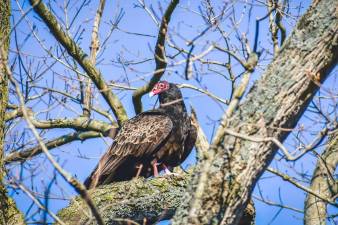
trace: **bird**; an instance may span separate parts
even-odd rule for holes
[[[165,81],[158,81],[148,95],[153,96],[158,95],[159,103],[159,108],[143,112],[124,122],[115,137],[111,146],[101,158],[98,164],[91,174],[84,182],[87,189],[91,189],[96,187],[114,182],[130,180],[139,176],[147,178],[153,176],[157,176],[163,170],[170,173],[171,169],[179,165],[188,157],[194,146],[197,136],[197,132],[196,128],[192,123],[185,106],[181,92],[176,84]]]

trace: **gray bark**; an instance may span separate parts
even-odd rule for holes
[[[96,189],[90,190],[90,195],[100,212],[106,224],[127,224],[130,220],[141,224],[145,221],[151,223],[172,218],[177,208],[181,203],[182,197],[190,179],[190,173],[177,176],[169,176],[159,177],[148,180],[141,178],[126,182],[119,182],[108,185],[102,186]],[[70,224],[95,224],[95,220],[90,215],[85,203],[79,196],[71,201],[69,206],[61,210],[58,214],[61,220]],[[251,203],[242,218],[242,224],[251,224],[254,219],[255,213],[253,205]]]
[[[330,136],[328,143],[326,148],[322,154],[318,159],[313,175],[311,182],[311,189],[322,196],[330,199],[338,195],[338,183],[334,179],[333,175],[338,165],[338,130]],[[304,222],[305,225],[325,225],[327,216],[327,203],[313,195],[308,194],[305,202],[304,213],[305,211]]]

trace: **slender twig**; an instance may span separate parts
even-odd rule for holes
[[[21,189],[40,209],[45,211],[56,221],[61,225],[66,225],[66,223],[64,222],[56,215],[47,208],[43,206],[37,198],[32,194],[30,190],[29,190],[22,184],[16,181],[14,185]]]
[[[337,207],[338,205],[338,204],[330,199],[327,198],[321,195],[306,187],[305,187],[292,179],[292,178],[287,175],[280,172],[270,167],[266,170],[280,177],[284,180],[292,184],[298,188],[310,194],[315,196],[320,199],[328,203]]]
[[[252,199],[253,198],[264,203],[268,205],[279,207],[285,209],[291,210],[295,212],[303,214],[304,212],[305,211],[292,207],[288,206],[278,203],[267,200],[254,195],[252,195]]]
[[[99,31],[99,27],[101,20],[105,4],[105,0],[100,0],[99,5],[96,12],[91,39],[92,37],[91,43],[90,50],[91,48],[90,55],[90,60],[93,66],[94,65],[96,64],[96,57],[100,46],[98,33]],[[90,117],[90,113],[92,97],[91,83],[91,79],[87,77],[86,81],[86,85],[84,94],[83,105],[84,103],[83,111],[83,115],[87,117]]]
[[[229,104],[229,101],[227,100],[225,100],[215,95],[210,92],[200,88],[198,88],[192,85],[188,84],[179,84],[178,87],[181,88],[186,88],[194,90],[202,93],[220,102],[224,104]]]

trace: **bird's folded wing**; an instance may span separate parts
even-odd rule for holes
[[[94,182],[94,178],[98,181],[103,177],[110,176],[114,173],[118,166],[122,164],[128,157],[140,158],[144,157],[148,157],[156,153],[157,150],[164,144],[172,130],[173,124],[170,118],[164,114],[156,113],[143,113],[125,122],[116,137],[114,142],[108,151],[104,154],[94,172],[91,174],[92,182]]]

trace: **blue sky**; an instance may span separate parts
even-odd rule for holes
[[[115,61],[139,61],[152,59],[158,29],[147,13],[141,7],[135,7],[136,1],[107,1],[100,32],[100,40],[104,40],[109,35],[110,23],[119,15],[123,15],[118,29],[114,30],[105,49],[98,56],[97,65],[106,80],[138,87],[142,85],[148,80],[154,68],[153,61],[126,67],[122,67]],[[45,194],[51,181],[54,182],[50,190],[50,196],[66,200],[51,198],[48,203],[49,209],[55,212],[67,205],[70,198],[75,195],[74,190],[59,176],[53,181],[54,171],[43,155],[30,160],[22,165],[10,165],[11,175],[20,176],[26,186],[39,193]],[[112,141],[107,138],[99,138],[82,142],[77,142],[52,150],[53,155],[64,168],[82,181],[88,176],[107,147]],[[191,40],[207,27],[200,15],[199,1],[181,1],[179,6],[174,12],[169,31],[171,39],[177,46],[190,50],[186,44],[187,40]],[[176,62],[185,59],[181,57],[169,60],[168,69],[163,79],[178,83],[187,83],[210,90],[214,94],[225,99],[229,98],[230,83],[220,76],[211,71],[207,66],[196,63],[193,78],[188,81],[184,80],[184,65],[174,66]],[[263,17],[267,13],[267,9],[257,2],[251,7],[243,2],[236,2],[229,12],[234,12],[239,23],[237,34],[233,28],[230,19],[225,19],[222,23],[222,27],[229,35],[231,48],[238,50],[237,54],[244,58],[245,54],[238,48],[241,44],[236,36],[246,32],[249,43],[252,49],[255,32],[255,19]],[[16,38],[20,49],[23,53],[23,64],[27,65],[31,64],[47,68],[54,60],[43,61],[46,53],[33,35],[28,23],[23,19],[17,26],[17,36],[12,31],[11,54],[11,60],[15,60]],[[259,182],[259,186],[263,197],[271,201],[284,204],[302,210],[305,194],[301,191],[277,177],[271,178],[271,174],[265,172]],[[216,125],[226,106],[216,102],[208,97],[189,89],[182,89],[186,104],[191,105],[195,108],[202,127],[210,140]],[[303,215],[289,210],[267,205],[255,199],[256,213],[256,224],[272,224],[276,225],[288,223],[296,224],[302,224]],[[89,53],[91,29],[98,1],[93,1],[85,5],[68,31],[85,51]],[[57,63],[34,84],[38,86],[52,87],[66,91],[76,96],[76,90],[71,90],[76,84],[76,80],[67,83],[63,79],[77,76],[61,63]],[[264,49],[259,65],[252,77],[251,84],[263,73],[266,66],[272,60],[271,49],[271,42],[268,30],[268,20],[264,20],[260,25],[258,50]],[[36,117],[40,119],[45,119],[47,115],[53,118],[74,117],[81,109],[77,104],[70,102],[66,103],[72,110],[67,109],[61,105],[52,109],[48,115],[43,112],[46,106],[42,101],[33,101],[28,104],[37,112],[42,110]],[[293,165],[282,160],[274,160],[270,166],[278,167],[280,171],[286,172],[296,175],[294,168],[298,171],[305,170],[310,175],[315,165],[315,158],[311,156],[306,156]],[[34,25],[34,29],[48,50],[51,46],[53,54],[58,54],[62,48],[55,49],[55,40],[37,16],[32,11],[27,14],[27,19]],[[34,215],[35,205],[29,211],[32,201],[20,191],[9,188],[9,192],[15,199],[20,209],[28,214],[32,221],[41,219],[41,214]],[[69,24],[81,3],[70,0],[67,18],[62,8],[66,3],[62,1],[51,2],[54,11],[62,23]],[[297,15],[302,15],[311,1],[290,1],[290,9],[289,14],[293,17],[283,22],[289,35],[297,19]],[[216,29],[211,29],[208,33],[196,41],[195,54],[203,52],[210,43],[214,42],[220,45],[225,45]],[[134,115],[131,99],[132,92],[113,90],[121,98],[130,118]],[[314,126],[310,119],[316,116],[309,113],[298,123],[310,126],[313,134],[320,129],[320,125]],[[323,86],[337,91],[336,69]],[[45,137],[51,139],[71,131],[62,129],[55,129],[46,133]],[[206,56],[207,59],[223,61],[227,60],[227,55],[217,52],[212,52]],[[16,24],[21,16],[16,2],[12,0],[13,16],[13,24]],[[144,109],[150,109],[154,107],[155,99],[149,99],[146,95],[143,99]],[[95,104],[107,110],[107,106],[97,92],[95,98]],[[161,15],[157,1],[146,1],[148,6],[152,6],[156,14]],[[182,166],[187,167],[195,163],[194,151]],[[290,135],[285,145],[292,150],[294,145],[294,136]],[[239,65],[232,61],[234,72],[237,76],[243,71]],[[14,130],[23,131],[25,124],[19,121]],[[20,1],[25,12],[30,8],[27,1]],[[213,1],[214,8],[218,9],[225,1]],[[34,177],[30,179],[31,174],[27,166],[36,167]],[[167,54],[172,55],[177,52],[171,48],[167,47]],[[14,69],[19,80],[20,66],[16,65]],[[101,116],[95,113],[92,118],[99,119],[105,119]],[[303,135],[308,139],[312,137],[311,132]],[[257,186],[253,195],[260,196]],[[169,1],[164,1],[161,5],[164,9]],[[223,73],[226,70],[215,67],[214,69]],[[31,94],[38,94],[40,90],[34,89]],[[324,108],[329,109],[328,103],[324,103]],[[15,103],[16,99],[12,97],[10,102]],[[139,35],[130,34],[131,32],[143,34]],[[63,56],[59,54],[61,60],[65,60]],[[23,76],[24,82],[28,78]],[[49,97],[44,97],[46,102]]]

